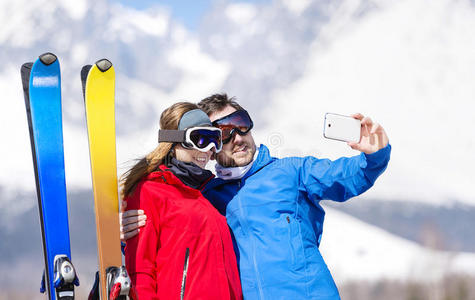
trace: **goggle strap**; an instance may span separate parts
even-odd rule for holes
[[[184,130],[164,130],[160,129],[159,131],[159,135],[158,142],[181,142],[185,142],[186,138],[186,131]]]

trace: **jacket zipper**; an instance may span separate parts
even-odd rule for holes
[[[289,246],[291,253],[291,260],[292,266],[294,266],[296,261],[296,256],[295,252],[296,252],[292,241],[293,235],[293,231],[292,226],[294,226],[294,224],[291,224],[291,220],[289,215],[287,215],[286,218],[286,220],[288,224],[288,238]],[[293,218],[292,221],[294,220]]]
[[[257,287],[259,294],[259,299],[264,299],[263,289],[262,286],[260,277],[260,273],[258,269],[256,258],[256,248],[255,244],[254,239],[250,234],[249,236],[252,247],[251,254],[252,252],[252,261],[254,266],[255,276],[256,274]],[[248,233],[247,232],[248,228],[246,219],[244,217],[244,210],[242,204],[241,198],[238,197],[238,202],[240,210],[240,215],[238,219],[241,224],[242,228],[243,235],[247,235]],[[237,181],[238,186],[239,190],[242,186],[242,181],[244,180],[240,179],[242,180]]]
[[[180,299],[183,300],[184,298],[185,290],[185,286],[187,274],[189,261],[189,252],[190,252],[189,248],[186,248],[185,256],[185,260],[184,264],[182,280],[180,296]]]

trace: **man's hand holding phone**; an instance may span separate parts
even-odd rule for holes
[[[381,149],[387,146],[389,142],[388,137],[383,127],[378,123],[373,123],[370,117],[366,117],[359,113],[352,115],[352,117],[361,121],[361,138],[358,143],[352,142],[348,142],[348,144],[352,149],[360,151],[369,154],[376,152]]]
[[[387,146],[389,141],[384,129],[379,123],[373,123],[370,117],[366,117],[359,113],[348,116],[326,113],[325,118],[324,137],[342,141],[346,141],[349,146],[353,149],[369,154],[373,153]],[[360,122],[354,122],[354,120],[358,120]],[[358,133],[358,127],[360,128]]]

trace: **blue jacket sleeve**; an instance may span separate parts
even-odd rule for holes
[[[339,201],[345,201],[353,197],[361,194],[370,188],[378,177],[386,168],[390,158],[391,146],[389,145],[372,154],[361,154],[350,158],[344,157],[333,161],[326,159],[318,159],[314,157],[305,157],[299,170],[300,180],[300,186],[306,190],[309,198],[316,201],[325,199]]]

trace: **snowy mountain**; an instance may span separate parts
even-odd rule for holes
[[[418,282],[437,282],[444,276],[455,274],[475,277],[475,253],[454,252],[435,250],[392,234],[376,226],[371,225],[329,206],[325,201],[326,218],[320,250],[338,286],[343,287],[352,282],[387,280],[394,280]],[[14,217],[5,214],[3,209],[0,213],[0,240],[5,241],[0,248],[0,300],[5,292],[22,290],[28,297],[8,297],[4,299],[43,299],[38,290],[43,264],[43,257],[37,209],[33,207],[20,216]],[[94,274],[97,269],[97,260],[92,192],[84,191],[68,193],[72,256],[82,284],[76,291],[85,298],[93,282]],[[36,201],[34,193],[16,195],[15,201]]]
[[[423,247],[415,243],[391,234],[377,227],[370,225],[337,210],[326,207],[326,219],[321,247],[321,251],[336,281],[342,283],[349,280],[362,280],[391,279],[425,281],[436,281],[451,273],[459,273],[475,275],[475,253],[451,252],[439,251]]]
[[[117,72],[117,121],[119,166],[152,149],[156,142],[157,119],[164,108],[178,100],[196,101],[212,93],[225,91],[234,96],[251,112],[256,122],[255,135],[258,141],[269,144],[276,156],[311,154],[331,158],[354,154],[345,144],[324,140],[321,136],[323,114],[328,111],[343,113],[364,112],[385,126],[394,148],[390,168],[368,195],[372,197],[407,199],[443,203],[457,201],[475,204],[475,199],[470,189],[475,161],[469,157],[475,148],[475,136],[467,130],[474,127],[475,117],[472,103],[475,93],[471,80],[473,71],[475,36],[465,28],[473,28],[475,9],[472,2],[440,0],[428,4],[423,1],[361,1],[351,0],[331,2],[279,1],[263,4],[217,2],[196,31],[190,31],[172,19],[169,12],[160,6],[142,11],[105,1],[49,1],[47,6],[40,0],[1,1],[1,20],[9,20],[0,30],[1,58],[5,63],[0,72],[0,88],[3,94],[0,123],[3,136],[9,141],[9,146],[1,149],[2,165],[13,172],[2,172],[0,182],[8,189],[34,189],[32,169],[18,69],[23,62],[34,59],[43,52],[51,51],[59,55],[62,71],[67,184],[70,188],[90,186],[83,108],[78,74],[82,66],[105,56],[115,64]]]
[[[156,132],[159,115],[164,108],[177,101],[187,99],[194,101],[221,87],[228,68],[200,51],[196,38],[189,35],[182,26],[171,21],[167,12],[158,8],[147,11],[138,11],[105,1],[80,1],[72,3],[65,1],[50,1],[46,6],[44,1],[1,1],[0,12],[14,15],[0,35],[2,50],[0,57],[6,63],[0,72],[0,88],[4,95],[2,103],[1,118],[2,135],[10,142],[8,147],[2,147],[0,157],[7,158],[1,163],[6,169],[16,171],[0,174],[0,182],[8,190],[25,189],[32,190],[34,186],[30,150],[28,146],[28,134],[19,78],[19,68],[23,62],[36,59],[39,54],[50,51],[58,55],[62,69],[64,130],[67,182],[69,188],[89,187],[90,183],[83,102],[80,88],[79,71],[83,65],[93,63],[100,58],[107,57],[115,64],[117,72],[117,110],[118,156],[119,164],[143,154],[156,143]],[[194,65],[188,63],[183,57],[193,58]],[[19,10],[23,5],[27,10]]]
[[[272,90],[272,108],[266,112],[268,127],[261,137],[274,137],[276,151],[285,154],[289,152],[310,153],[332,158],[356,154],[343,143],[325,140],[321,134],[324,112],[335,112],[346,114],[361,112],[370,116],[386,129],[393,148],[391,160],[388,170],[373,189],[364,196],[387,199],[408,199],[445,205],[460,201],[474,205],[475,199],[473,192],[475,161],[473,154],[475,150],[475,135],[472,130],[475,126],[475,88],[473,84],[475,57],[473,50],[475,46],[475,36],[472,29],[475,25],[475,4],[471,1],[433,1],[343,1],[331,15],[330,20],[320,28],[320,35],[313,41],[303,74],[289,86]]]
[[[29,138],[19,71],[21,65],[47,51],[57,54],[62,68],[64,137],[66,173],[72,226],[73,256],[84,264],[83,295],[87,294],[89,279],[95,268],[95,238],[91,211],[89,162],[84,112],[79,73],[82,66],[106,57],[114,63],[117,75],[116,106],[118,170],[119,176],[131,162],[153,148],[156,143],[159,115],[164,108],[179,100],[196,101],[215,92],[228,92],[250,111],[256,125],[253,133],[256,141],[267,144],[274,156],[307,155],[333,158],[356,154],[344,144],[323,139],[321,134],[324,112],[348,114],[358,111],[369,115],[384,126],[394,149],[389,167],[373,188],[360,198],[366,199],[416,201],[445,208],[459,202],[475,207],[475,197],[471,190],[474,181],[475,123],[474,97],[475,59],[475,5],[472,1],[426,0],[341,0],[335,1],[277,0],[264,3],[216,1],[195,30],[190,30],[174,20],[167,9],[158,5],[147,10],[138,10],[106,0],[15,0],[0,2],[0,58],[3,63],[0,72],[0,132],[2,136],[0,186],[0,237],[7,242],[0,246],[0,282],[17,287],[26,271],[41,268],[42,260]],[[370,225],[329,207],[322,244],[322,252],[338,283],[357,279],[394,278],[423,278],[428,267],[434,280],[446,272],[463,272],[475,274],[474,257],[471,253],[435,251],[384,231],[374,222]],[[27,285],[37,287],[35,274]],[[22,250],[10,248],[10,244],[20,245]]]
[[[473,225],[473,217],[475,214],[475,206],[460,203],[444,206],[421,202],[403,201],[399,199],[392,200],[370,199],[366,199],[358,197],[343,203],[328,201],[324,201],[325,206],[337,209],[339,211],[350,215],[364,222],[378,227],[392,234],[417,243],[428,248],[456,252],[475,252],[475,240],[467,237],[475,236],[475,228]]]

